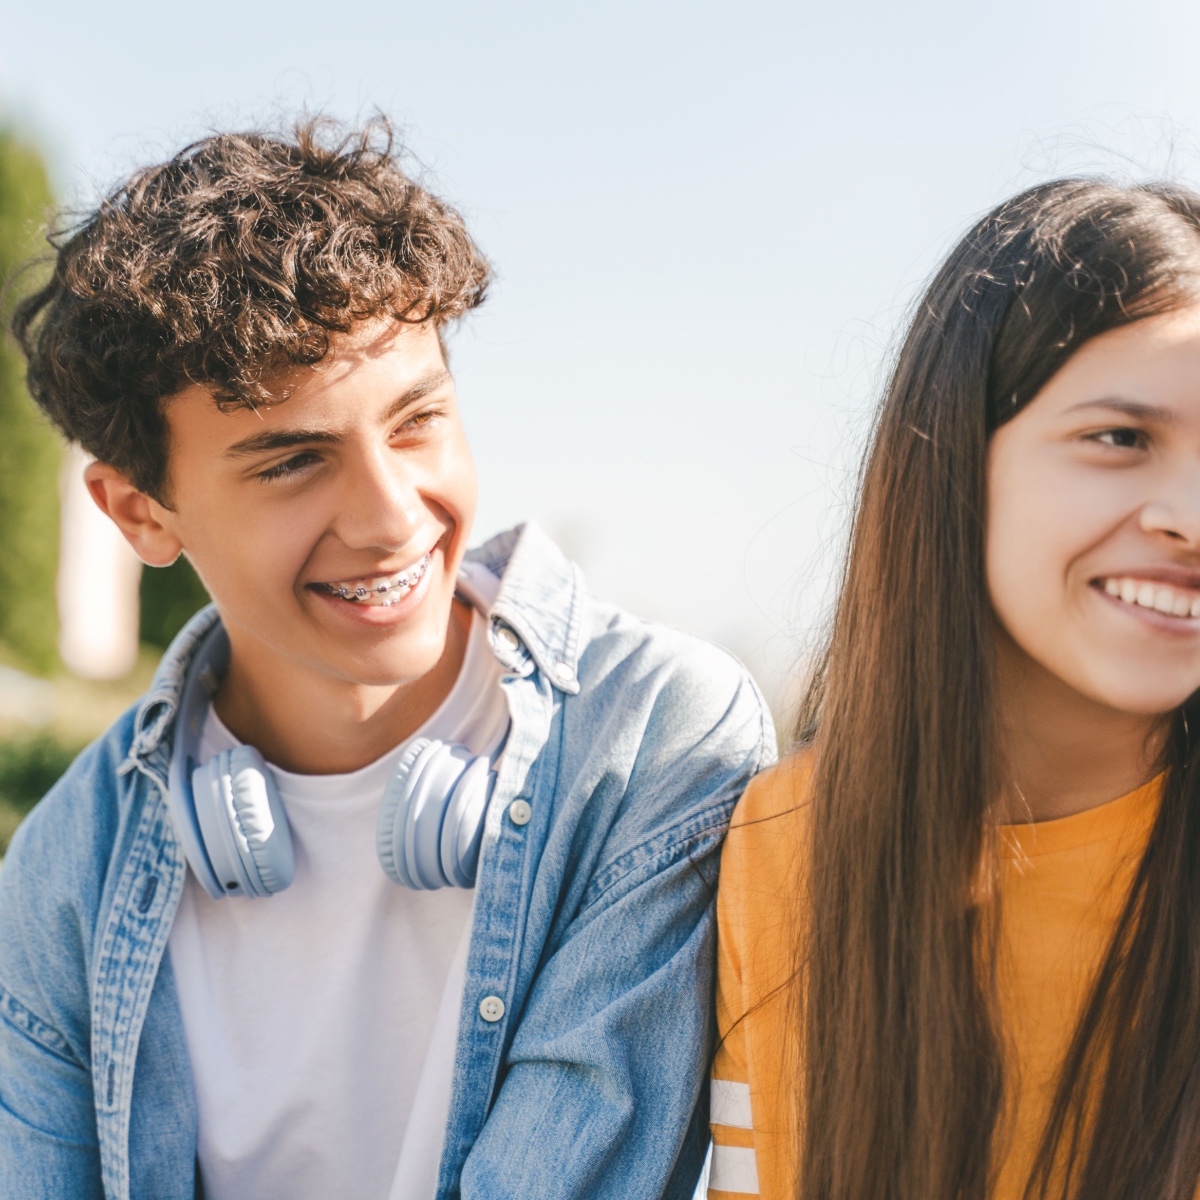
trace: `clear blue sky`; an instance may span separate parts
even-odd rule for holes
[[[436,187],[461,207],[499,272],[493,298],[453,341],[454,364],[482,476],[481,535],[529,515],[541,521],[577,554],[595,587],[637,609],[731,644],[771,683],[797,657],[816,610],[846,508],[852,468],[891,337],[918,285],[965,223],[1008,193],[1053,173],[1104,168],[1137,177],[1169,173],[1200,184],[1200,72],[1196,67],[1200,6],[1176,0],[822,4],[742,2],[379,3],[116,3],[11,4],[0,25],[0,106],[47,149],[62,193],[82,203],[125,171],[210,128],[268,123],[304,104],[348,118],[380,108],[399,120]]]

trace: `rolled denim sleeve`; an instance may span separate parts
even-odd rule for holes
[[[554,1196],[558,1200],[654,1200],[692,1197],[707,1143],[705,1083],[713,1041],[714,902],[721,841],[734,805],[752,776],[775,758],[774,733],[758,690],[742,675],[731,700],[726,689],[713,721],[711,677],[698,720],[693,689],[667,687],[643,736],[645,747],[625,785],[610,841],[622,852],[597,864],[582,895],[582,902],[538,971],[505,1059],[505,1073],[485,1124],[463,1167],[460,1195],[466,1200]],[[622,833],[632,827],[640,840],[622,847]],[[596,752],[605,752],[601,729]],[[592,803],[604,803],[599,789]]]

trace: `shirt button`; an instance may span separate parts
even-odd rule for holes
[[[575,672],[569,663],[561,661],[554,666],[554,673],[559,680],[564,683],[571,683],[575,678]]]
[[[498,625],[496,632],[496,636],[499,642],[506,648],[511,651],[517,650],[520,645],[520,639],[513,629],[506,625]]]
[[[484,998],[481,1002],[479,1008],[480,1014],[484,1020],[490,1023],[498,1022],[505,1014],[505,1005],[500,997],[492,995]]]
[[[531,820],[532,812],[530,805],[525,800],[519,799],[512,802],[508,810],[510,819],[515,826],[524,826]]]

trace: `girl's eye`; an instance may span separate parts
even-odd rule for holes
[[[1142,430],[1129,427],[1116,427],[1092,435],[1090,439],[1115,448],[1126,449],[1134,449],[1141,448],[1145,443],[1145,436]]]
[[[310,452],[304,452],[282,462],[259,473],[257,477],[260,481],[268,482],[299,474],[318,461],[318,456]]]

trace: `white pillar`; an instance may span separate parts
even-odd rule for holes
[[[96,506],[84,484],[83,473],[91,459],[77,446],[72,445],[66,454],[60,479],[61,525],[57,596],[59,619],[59,651],[65,665],[75,674],[90,679],[117,679],[129,674],[136,662],[138,647],[139,609],[138,597],[141,563],[114,524]]]

